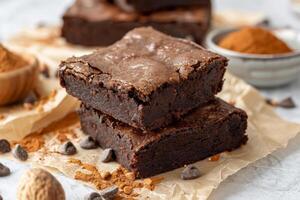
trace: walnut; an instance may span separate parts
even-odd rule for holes
[[[42,169],[38,168],[33,168],[26,172],[21,178],[18,189],[18,195],[17,193],[18,200],[29,200],[27,199],[34,200],[65,200],[65,194],[63,189],[61,185],[55,177],[48,172]]]

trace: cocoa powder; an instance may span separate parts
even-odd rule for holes
[[[25,59],[18,55],[13,53],[0,44],[0,73],[5,72],[6,72],[18,69],[23,67],[27,65],[28,63]]]

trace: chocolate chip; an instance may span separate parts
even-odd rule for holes
[[[296,105],[292,98],[290,97],[284,99],[278,103],[278,106],[284,108],[295,108],[296,106]]]
[[[292,98],[291,97],[287,97],[289,98],[286,98],[280,101],[276,101],[271,99],[266,99],[266,103],[272,106],[286,108],[295,108],[296,106],[296,105]]]
[[[11,151],[11,147],[9,142],[5,139],[1,139],[0,142],[0,153],[6,153]]]
[[[64,155],[73,155],[77,153],[77,149],[76,148],[72,142],[69,141],[65,143],[61,146],[60,153]]]
[[[30,92],[27,96],[23,101],[24,104],[34,104],[38,99],[38,98],[34,92]]]
[[[0,194],[0,200],[3,200],[2,196]]]
[[[115,157],[114,155],[114,151],[110,148],[103,150],[102,155],[101,153],[101,158],[100,158],[102,162],[106,163],[109,162],[113,161]]]
[[[28,154],[27,152],[21,145],[17,144],[14,149],[13,152],[14,157],[22,161],[26,161],[28,158]]]
[[[9,168],[1,163],[0,164],[0,177],[4,177],[10,175],[11,172]]]
[[[96,149],[98,147],[95,141],[91,136],[89,136],[85,137],[82,141],[81,139],[80,146],[83,150],[84,149]]]
[[[45,65],[42,65],[40,69],[40,73],[46,78],[50,78],[50,74],[48,66],[44,64]]]
[[[103,199],[99,193],[93,192],[92,193],[88,195],[85,199],[86,200],[103,200]]]
[[[188,165],[182,172],[181,175],[181,179],[186,180],[190,180],[195,179],[201,176],[200,172],[198,168],[192,165]]]
[[[113,186],[111,187],[110,187],[100,191],[100,193],[101,197],[102,197],[106,200],[110,200],[114,199],[119,190],[117,186]]]

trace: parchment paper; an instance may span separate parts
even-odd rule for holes
[[[247,133],[249,138],[248,143],[239,149],[232,152],[222,153],[220,160],[213,162],[207,159],[194,164],[202,171],[202,176],[196,180],[184,181],[180,179],[181,168],[158,176],[165,178],[153,191],[143,189],[137,192],[140,194],[139,199],[173,199],[177,200],[194,199],[207,199],[213,189],[217,188],[220,183],[229,176],[253,162],[264,157],[277,149],[285,147],[290,139],[296,136],[300,131],[300,125],[285,121],[276,115],[272,107],[268,106],[259,92],[241,80],[227,73],[224,88],[219,96],[225,100],[231,102],[235,102],[235,105],[245,110],[249,116]],[[68,176],[73,177],[77,170],[81,170],[79,166],[69,163],[70,156],[64,156],[54,152],[59,148],[60,144],[54,137],[48,137],[45,148],[31,155],[31,159],[33,163],[40,165],[57,169]],[[97,165],[98,169],[102,171],[112,171],[119,165],[116,163],[103,164],[98,160],[101,153],[101,149],[93,150],[81,150],[77,145],[80,137],[83,134],[78,127],[78,125],[73,125],[79,138],[71,139],[77,146],[79,153],[72,157],[78,159],[83,162]],[[68,46],[69,51],[76,52],[77,48]],[[37,44],[43,46],[41,42]]]

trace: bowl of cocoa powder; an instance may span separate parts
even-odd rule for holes
[[[275,87],[287,84],[298,78],[300,74],[300,32],[290,29],[269,29],[258,27],[244,27],[238,29],[236,28],[217,30],[211,32],[207,37],[206,44],[209,49],[213,51],[229,58],[229,65],[228,70],[233,74],[243,79],[247,82],[258,87]]]
[[[9,50],[0,44],[0,102],[0,106],[5,106],[17,102],[21,100],[29,94],[35,87],[37,81],[38,71],[38,63],[37,59],[33,56],[26,53],[19,53],[13,52]]]

